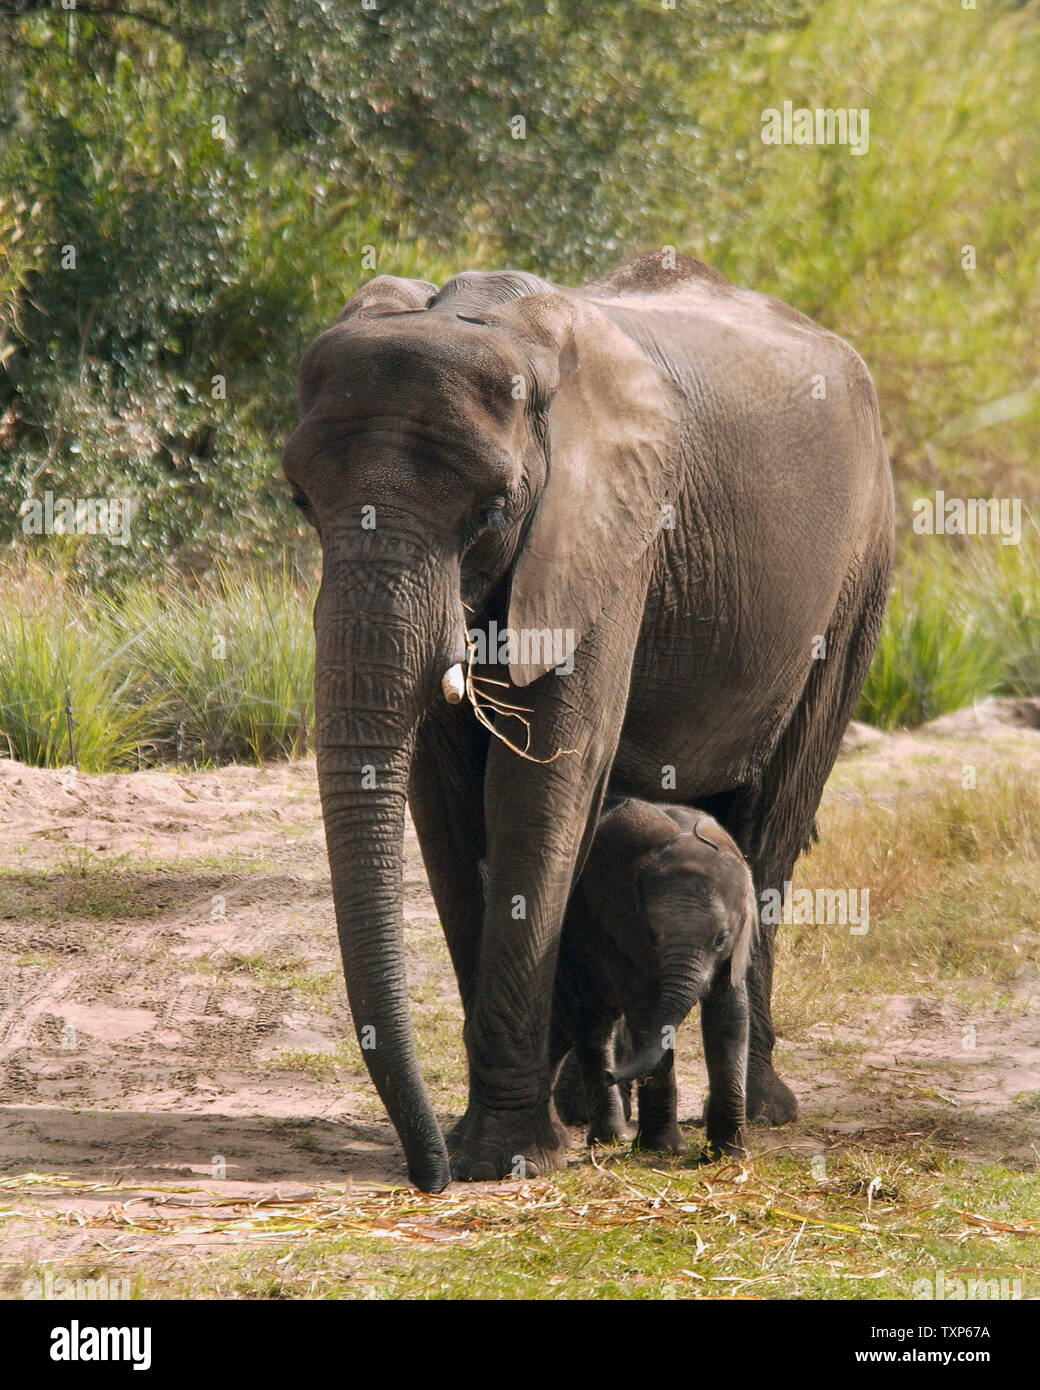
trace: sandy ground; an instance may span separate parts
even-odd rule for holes
[[[979,979],[956,1003],[938,981],[930,993],[877,995],[857,1023],[812,1026],[797,1040],[781,1040],[778,1065],[797,1093],[802,1113],[794,1126],[759,1136],[758,1144],[788,1142],[799,1148],[816,1140],[820,1149],[844,1140],[877,1146],[919,1138],[971,1162],[997,1161],[1032,1172],[1040,1165],[1040,959],[1035,950],[1020,955],[1015,973],[997,1008],[986,1004],[989,981]],[[892,812],[904,796],[932,796],[942,783],[956,787],[962,766],[1019,773],[1040,780],[1040,700],[993,700],[935,720],[916,732],[884,735],[863,725],[851,724],[836,771],[824,797],[837,801],[867,799]]]
[[[118,1210],[126,1232],[105,1237],[109,1253],[146,1256],[161,1238],[149,1233],[149,1214],[162,1204],[169,1257],[179,1209],[197,1216],[218,1198],[251,1203],[290,1198],[319,1184],[399,1184],[406,1178],[395,1137],[360,1063],[342,986],[313,762],[190,773],[156,772],[103,776],[50,772],[0,760],[0,1204],[12,1218],[2,1229],[0,1276],[32,1259],[81,1256],[91,1244],[92,1216]],[[756,1134],[756,1144],[783,1144],[812,1155],[835,1141],[882,1145],[919,1134],[967,1157],[1033,1168],[1040,1157],[1040,1110],[1023,1096],[1040,1097],[1040,975],[1026,962],[1010,990],[1012,1009],[964,1011],[943,997],[893,995],[877,998],[859,1026],[819,1027],[781,1044],[781,1067],[799,1094],[803,1115],[794,1127]],[[445,1124],[463,1103],[461,1009],[415,840],[410,828],[406,848],[406,933],[420,1030],[431,1091]],[[968,716],[923,735],[864,740],[856,760],[887,758],[896,784],[900,762],[935,741],[963,740],[967,761],[974,741],[995,735]],[[692,1027],[680,1066],[680,1119],[697,1116],[704,1082]],[[999,728],[1040,765],[1040,731],[1003,713]],[[32,1186],[31,1209],[8,1201],[15,1176],[43,1174]]]

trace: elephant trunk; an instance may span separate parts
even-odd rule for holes
[[[451,648],[436,631],[435,612],[446,612],[432,583],[402,583],[399,576],[380,583],[378,563],[333,568],[328,561],[315,613],[316,649],[315,704],[318,773],[340,947],[352,1016],[366,1066],[404,1147],[410,1180],[423,1191],[438,1192],[451,1181],[447,1151],[420,1072],[410,1013],[403,942],[402,863],[406,795],[419,718],[439,680]]]
[[[676,1032],[695,1005],[705,997],[711,984],[710,973],[704,967],[688,932],[666,933],[661,943],[661,993],[651,1024],[631,1059],[613,1068],[609,1075],[611,1081],[617,1083],[643,1080],[659,1068],[668,1052],[674,1048]]]

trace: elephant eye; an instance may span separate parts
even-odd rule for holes
[[[291,499],[292,505],[303,511],[310,511],[310,505],[306,496],[300,488],[295,485],[291,485]]]
[[[474,519],[475,524],[474,531],[478,532],[490,527],[500,527],[505,523],[507,500],[504,495],[497,494],[483,500],[476,509]]]
[[[713,948],[716,952],[720,952],[728,945],[730,938],[730,933],[728,929],[724,929],[717,934],[713,942]]]

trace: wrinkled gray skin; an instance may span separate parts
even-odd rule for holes
[[[781,888],[813,831],[815,809],[869,664],[884,609],[892,553],[893,491],[873,387],[864,364],[847,344],[775,300],[736,288],[696,261],[647,255],[576,291],[516,272],[462,274],[443,287],[380,276],[364,287],[305,355],[300,369],[300,422],[284,450],[285,473],[322,539],[323,575],[315,610],[317,766],[350,1007],[370,1072],[403,1143],[412,1182],[434,1192],[450,1181],[548,1171],[564,1162],[565,1136],[550,1101],[550,1015],[562,923],[573,877],[587,855],[605,791],[704,807],[722,823],[750,862],[757,892]],[[410,1017],[402,944],[401,851],[407,796],[463,998],[470,1090],[468,1110],[444,1143],[420,1074]],[[447,704],[440,679],[465,653],[465,630],[494,621],[513,630],[570,629],[576,645],[572,674],[557,674],[552,653],[529,651],[483,673],[510,682],[497,695],[529,710],[532,759],[525,760],[486,732],[467,703]],[[795,1098],[771,1068],[773,930],[761,930],[749,968],[748,1115],[780,1123],[796,1114]],[[492,886],[485,902],[477,865],[486,857]],[[498,727],[522,746],[523,730],[513,718]]]
[[[617,1082],[639,1081],[637,1148],[681,1151],[684,1147],[677,1122],[674,1062],[674,1033],[699,1002],[709,1087],[705,1118],[709,1157],[745,1154],[748,1005],[745,975],[759,919],[751,872],[735,843],[712,817],[688,808],[624,799],[605,805],[590,852],[568,905],[556,982],[551,1047],[554,1062],[573,1047],[584,1083],[589,1144],[631,1138]],[[619,1063],[613,1056],[613,1039],[623,1021],[635,1052]]]

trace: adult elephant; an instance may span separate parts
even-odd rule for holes
[[[815,810],[870,661],[882,618],[891,564],[894,498],[875,394],[866,366],[845,342],[776,300],[737,288],[695,259],[647,254],[582,289],[568,289],[520,272],[460,274],[443,286],[382,276],[365,285],[305,354],[300,371],[300,423],[285,447],[285,474],[322,539],[323,575],[315,610],[317,764],[340,941],[353,1018],[368,1068],[403,1143],[412,1182],[434,1192],[450,1181],[544,1172],[562,1164],[566,1142],[551,1105],[549,1022],[561,928],[572,880],[587,851],[605,791],[704,807],[725,826],[751,864],[757,891],[780,889],[813,832]],[[462,994],[469,1070],[469,1107],[445,1146],[420,1074],[410,1016],[402,942],[401,855],[407,797]],[[519,636],[572,634],[573,670],[548,640],[506,645],[508,688],[477,686],[528,712],[528,757],[487,732],[468,702],[448,703],[441,678],[465,658],[467,632],[493,622]],[[796,1115],[794,1097],[772,1068],[772,930],[762,930],[748,974],[751,1021],[747,1113],[779,1123]],[[518,747],[524,732],[508,713],[490,720]]]

